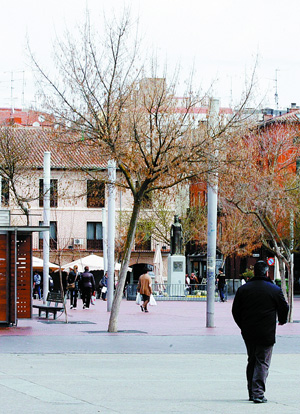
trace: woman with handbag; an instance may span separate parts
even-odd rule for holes
[[[140,305],[140,307],[143,312],[148,312],[147,306],[150,301],[150,297],[152,293],[152,280],[149,274],[148,275],[148,270],[146,270],[146,273],[141,275],[138,282],[137,291],[141,294],[143,302],[144,303]]]
[[[77,307],[77,301],[79,286],[79,277],[80,277],[77,266],[74,266],[74,269],[70,269],[67,282],[69,282],[67,286],[69,291],[70,299],[70,309],[76,309]]]

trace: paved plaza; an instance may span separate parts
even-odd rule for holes
[[[238,329],[231,317],[232,298],[225,303],[215,303],[215,328],[206,328],[206,302],[159,302],[145,315],[134,302],[122,301],[117,334],[107,333],[109,314],[106,309],[107,303],[97,299],[96,306],[84,311],[80,305],[77,310],[68,311],[68,323],[65,323],[65,316],[61,315],[56,321],[40,319],[35,314],[31,320],[19,320],[18,327],[0,328],[0,383],[1,413],[53,413],[57,414],[80,413],[126,414],[133,413],[187,413],[191,414],[236,413],[292,414],[300,412],[300,396],[298,391],[300,380],[300,300],[295,298],[294,323],[279,327],[266,392],[268,404],[257,404],[247,401],[247,395],[245,374],[246,360],[245,348]]]

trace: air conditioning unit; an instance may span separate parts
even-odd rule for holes
[[[73,241],[74,246],[82,246],[84,243],[84,239],[82,239],[74,238],[74,243]]]

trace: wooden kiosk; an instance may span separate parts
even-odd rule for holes
[[[32,314],[32,287],[33,283],[32,276],[32,233],[49,230],[49,227],[42,226],[38,227],[26,226],[9,226],[9,210],[0,209],[0,324],[11,325],[16,325],[18,320],[22,318],[31,318]]]

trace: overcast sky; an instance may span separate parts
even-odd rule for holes
[[[33,0],[15,0],[11,2],[3,1],[0,17],[1,49],[0,74],[0,106],[11,107],[12,98],[15,107],[29,106],[34,104],[35,97],[30,69],[26,55],[26,36],[28,35],[31,47],[37,55],[46,62],[50,57],[54,37],[62,35],[65,27],[73,27],[74,23],[82,21],[87,7],[94,19],[104,12],[109,15],[113,8],[117,13],[129,4],[133,18],[139,16],[141,33],[147,46],[152,47],[162,59],[167,59],[170,65],[181,64],[183,77],[195,65],[194,83],[205,90],[214,80],[213,94],[221,100],[221,106],[225,106],[237,100],[242,93],[245,77],[251,73],[257,59],[257,86],[256,103],[263,99],[263,105],[275,107],[276,76],[279,107],[288,107],[293,102],[300,104],[300,85],[298,78],[300,67],[299,42],[300,36],[300,0],[250,0],[153,0],[149,1],[141,0],[53,0],[49,1]]]

